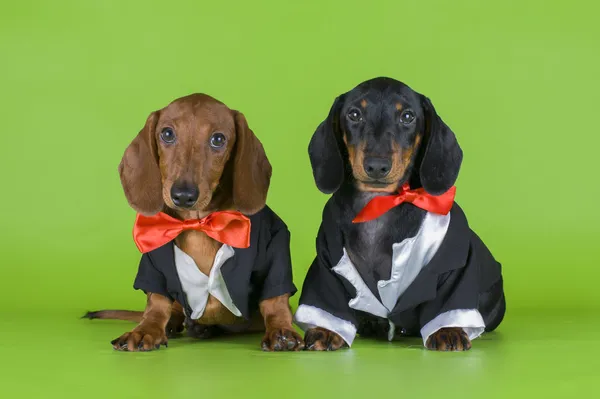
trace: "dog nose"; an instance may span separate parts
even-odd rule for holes
[[[194,185],[189,184],[190,183],[183,183],[176,183],[172,186],[171,191],[171,198],[174,204],[179,207],[185,208],[189,208],[193,206],[197,201],[199,196],[199,192],[198,188]]]
[[[377,179],[383,178],[389,174],[391,169],[391,161],[389,158],[373,157],[366,157],[363,163],[364,169],[366,173],[370,178]]]

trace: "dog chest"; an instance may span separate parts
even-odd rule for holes
[[[415,236],[425,221],[427,212],[408,204],[393,209],[376,219],[365,223],[352,223],[345,229],[344,238],[344,246],[350,259],[361,275],[368,287],[376,292],[377,281],[389,279],[392,273],[393,257],[393,247],[404,240]],[[363,206],[364,200],[354,205],[359,208]]]
[[[392,243],[389,270],[389,279],[381,279],[376,282],[376,288],[379,300],[365,282],[359,270],[349,255],[347,247],[343,249],[343,256],[332,270],[350,283],[356,289],[356,296],[349,301],[349,308],[366,312],[386,319],[394,308],[398,300],[433,257],[443,242],[450,223],[450,214],[442,215],[427,212],[416,234],[397,243]]]
[[[208,275],[204,274],[195,263],[194,259],[175,245],[174,247],[175,263],[178,277],[180,281],[183,291],[192,310],[192,314],[187,316],[194,320],[200,319],[203,315],[209,301],[209,295],[215,298],[233,314],[238,317],[242,314],[235,305],[228,290],[221,271],[223,264],[234,255],[234,249],[227,245],[222,245],[220,249],[216,253],[213,264]]]

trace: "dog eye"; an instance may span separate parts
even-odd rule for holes
[[[401,123],[406,124],[410,124],[415,118],[415,117],[414,113],[410,110],[405,110],[401,115],[400,117]]]
[[[163,128],[161,132],[160,137],[162,141],[168,144],[171,144],[175,142],[176,138],[176,136],[174,132],[171,128]]]
[[[215,133],[211,136],[210,141],[210,143],[211,147],[216,148],[221,148],[225,145],[226,141],[226,138],[224,134],[220,133]]]
[[[356,122],[362,121],[362,115],[360,111],[358,109],[354,108],[348,112],[347,116],[351,121]]]

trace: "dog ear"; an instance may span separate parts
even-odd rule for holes
[[[261,143],[249,127],[246,119],[242,113],[234,111],[236,131],[235,155],[233,161],[233,201],[237,209],[244,214],[251,215],[259,211],[265,206],[272,173],[272,168]]]
[[[118,168],[123,189],[130,206],[139,213],[148,216],[153,215],[161,211],[164,205],[162,193],[162,181],[158,161],[158,155],[155,134],[156,124],[158,120],[158,112],[153,112],[147,119],[144,127],[126,149]]]
[[[319,190],[326,194],[331,194],[338,190],[343,182],[344,176],[344,165],[340,148],[341,133],[339,126],[339,114],[343,104],[344,94],[335,99],[328,116],[317,128],[310,141],[308,151],[315,182]]]
[[[425,118],[425,146],[419,170],[420,181],[424,189],[429,193],[433,195],[439,195],[445,192],[453,186],[458,176],[463,156],[462,151],[453,132],[442,120],[437,114],[433,105],[427,97],[421,95],[421,103],[424,110]]]

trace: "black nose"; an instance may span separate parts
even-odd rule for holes
[[[375,157],[365,157],[363,164],[366,174],[371,178],[376,179],[380,179],[386,176],[390,173],[391,167],[391,159],[387,158]]]
[[[180,183],[178,182],[172,185],[171,192],[171,198],[174,204],[179,207],[185,208],[189,208],[193,206],[197,201],[199,196],[199,192],[198,188],[194,185],[184,182]]]

